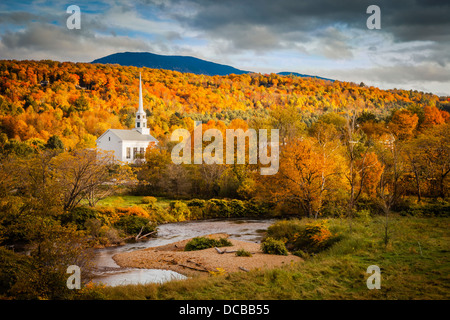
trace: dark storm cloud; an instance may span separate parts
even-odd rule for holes
[[[175,5],[183,5],[192,7],[196,9],[195,14],[184,15],[180,13],[174,15],[174,17],[189,26],[205,32],[220,36],[226,34],[224,30],[233,26],[243,31],[250,26],[265,26],[270,32],[283,38],[283,34],[296,30],[307,31],[312,31],[329,26],[342,25],[353,28],[366,30],[366,21],[368,17],[366,10],[369,5],[376,4],[381,8],[382,30],[393,35],[396,41],[430,40],[449,39],[450,21],[450,1],[400,0],[391,1],[361,0],[315,0],[311,1],[285,0],[274,1],[270,0],[249,1],[233,0],[224,1],[194,0],[185,1],[179,0],[165,2],[166,10]]]
[[[238,0],[222,1],[191,0],[193,1],[181,1],[187,5],[194,5],[198,10],[197,14],[193,17],[189,17],[186,21],[190,24],[201,28],[216,29],[231,24],[245,25],[248,24],[256,24],[282,28],[283,29],[289,26],[302,27],[303,30],[313,29],[321,25],[328,20],[353,20],[356,13],[361,12],[361,2],[355,1],[332,1],[328,0],[324,1],[295,1],[291,0],[271,1],[267,0],[255,1],[236,1]],[[357,5],[345,5],[346,2],[351,2]]]

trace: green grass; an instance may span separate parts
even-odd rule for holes
[[[330,219],[330,229],[340,234],[340,240],[330,248],[299,263],[272,270],[254,270],[248,273],[242,272],[177,281],[160,284],[134,285],[103,288],[102,293],[106,299],[450,299],[450,291],[449,218],[423,218],[394,216],[389,219],[389,242],[386,247],[383,242],[384,228],[384,217],[377,217],[367,220],[353,220],[350,229],[348,220]],[[381,269],[381,290],[369,290],[366,285],[367,277],[366,270],[369,265],[378,265]]]
[[[129,207],[137,205],[140,206],[144,206],[147,204],[143,204],[142,201],[143,196],[138,196],[124,195],[122,196],[111,196],[101,200],[98,202],[97,206],[101,207],[101,206],[124,207]],[[160,197],[156,197],[157,199],[156,204],[163,208],[167,208],[172,200],[170,199]]]

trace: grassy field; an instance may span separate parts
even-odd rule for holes
[[[383,240],[384,234],[384,217],[357,219],[351,221],[340,219],[329,219],[330,229],[340,235],[341,240],[325,251],[307,259],[303,262],[277,269],[234,273],[170,282],[163,284],[133,285],[96,289],[99,297],[107,299],[283,299],[450,299],[450,266],[449,247],[450,241],[449,218],[428,218],[393,216],[389,218],[389,242],[386,247]],[[365,271],[369,265],[378,265],[381,269],[381,290],[369,290],[366,285],[366,281],[369,276]]]
[[[127,207],[138,205],[146,205],[142,203],[143,196],[121,195],[123,196],[111,196],[101,200],[98,202],[97,206]],[[168,208],[169,204],[174,199],[169,199],[158,197],[156,197],[158,201],[155,203],[163,208]]]

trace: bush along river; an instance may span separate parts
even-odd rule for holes
[[[161,283],[173,280],[187,279],[184,275],[168,270],[151,269],[123,268],[116,264],[112,257],[118,253],[160,246],[195,237],[216,233],[227,233],[233,239],[259,243],[262,239],[264,232],[276,220],[272,219],[259,220],[253,219],[213,219],[211,220],[191,221],[163,224],[158,226],[158,230],[157,237],[146,240],[115,247],[102,248],[96,250],[94,258],[94,264],[96,268],[92,281],[95,283],[100,283],[111,286],[134,284],[157,283]]]

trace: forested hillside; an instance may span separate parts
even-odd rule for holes
[[[387,118],[393,109],[404,108],[418,110],[428,106],[442,107],[437,96],[414,91],[396,90],[385,91],[374,87],[338,81],[332,82],[316,79],[275,75],[250,74],[223,76],[210,76],[187,74],[172,71],[110,65],[75,63],[64,63],[52,61],[0,61],[0,129],[8,138],[36,145],[44,143],[53,135],[59,136],[68,150],[83,147],[94,147],[96,138],[109,128],[130,128],[134,126],[134,114],[137,108],[139,72],[142,72],[144,104],[149,120],[152,135],[160,139],[178,127],[191,127],[192,119],[205,121],[214,120],[217,126],[228,126],[233,119],[257,121],[266,121],[273,110],[290,109],[296,118],[309,125],[325,112],[346,113],[350,110],[370,112],[379,119]]]

